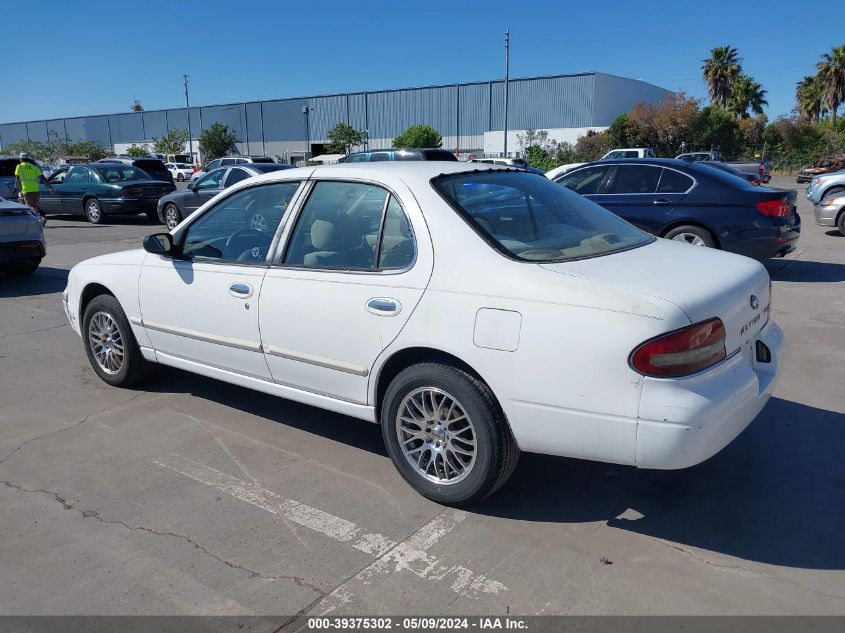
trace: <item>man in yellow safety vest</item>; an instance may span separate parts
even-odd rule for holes
[[[19,156],[20,163],[15,170],[15,188],[20,190],[25,204],[31,208],[40,216],[42,225],[46,224],[46,218],[41,211],[39,206],[40,198],[40,193],[39,184],[48,184],[40,168],[30,157],[26,152],[21,152]]]

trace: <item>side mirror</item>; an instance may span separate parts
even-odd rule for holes
[[[146,236],[143,241],[143,248],[149,253],[163,255],[170,254],[173,249],[173,244],[171,235],[168,233],[159,233]]]

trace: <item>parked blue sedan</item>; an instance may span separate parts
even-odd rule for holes
[[[556,182],[585,196],[642,229],[657,236],[686,242],[693,245],[713,247],[759,259],[783,256],[795,249],[800,233],[800,219],[797,212],[797,192],[753,185],[731,175],[702,165],[671,159],[600,160],[574,169],[554,178]]]

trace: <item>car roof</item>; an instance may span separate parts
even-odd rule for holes
[[[611,164],[616,165],[623,165],[644,164],[678,168],[689,168],[690,163],[686,161],[672,158],[638,158],[634,159],[612,158],[594,161],[581,166],[585,167],[589,165]]]

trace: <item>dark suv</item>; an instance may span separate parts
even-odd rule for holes
[[[151,157],[142,157],[138,158],[122,157],[111,157],[99,160],[97,163],[109,163],[118,162],[138,168],[145,172],[154,180],[173,183],[173,177],[169,170],[165,166],[164,162],[159,159]]]
[[[436,148],[429,149],[384,149],[352,153],[337,162],[342,163],[371,162],[384,161],[457,161],[456,156],[447,150]]]

